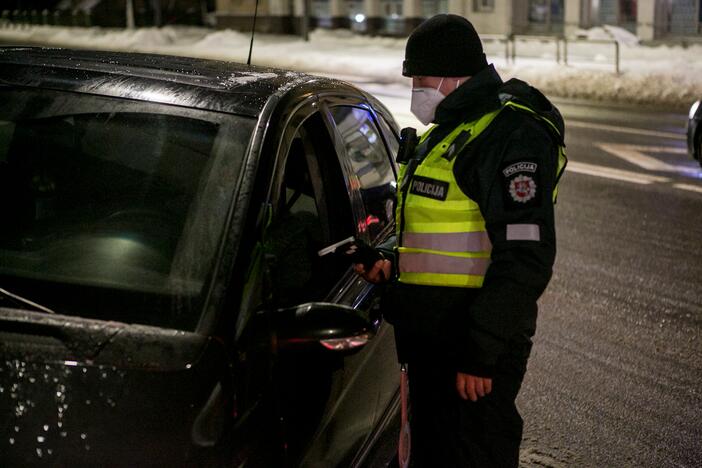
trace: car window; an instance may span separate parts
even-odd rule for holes
[[[313,279],[317,263],[315,252],[323,243],[322,221],[321,221],[308,161],[311,157],[300,135],[296,135],[288,149],[284,167],[283,186],[279,191],[278,207],[275,218],[267,233],[267,243],[269,250],[274,256],[274,260],[269,266],[272,277],[273,296],[278,307],[286,307],[310,301],[316,298],[316,286]]]
[[[365,108],[346,106],[334,106],[330,110],[344,144],[346,154],[343,159],[350,168],[352,180],[352,186],[360,191],[365,209],[365,219],[359,220],[358,229],[361,233],[367,233],[370,240],[374,240],[393,220],[393,206],[396,190],[396,184],[394,168],[378,128],[369,111]]]
[[[0,283],[61,313],[190,329],[199,320],[198,308],[207,289],[205,285],[216,257],[227,212],[255,121],[165,106],[69,93],[7,89],[0,91],[0,206],[4,219],[0,237]]]
[[[315,300],[322,300],[348,270],[350,265],[342,259],[331,255],[320,258],[316,253],[324,247],[354,234],[354,219],[351,213],[349,196],[329,133],[320,115],[316,113],[309,117],[296,131],[289,146],[285,147],[282,186],[273,191],[279,199],[273,201],[277,205],[276,216],[267,233],[267,243],[275,258],[272,268],[273,285],[279,306],[288,306]]]
[[[308,142],[304,141],[299,134],[293,140],[288,150],[285,166],[284,177],[285,195],[283,198],[285,201],[284,211],[290,214],[297,215],[308,214],[316,219],[317,224],[319,225],[319,212],[315,195],[313,181],[309,167],[312,156],[309,151]]]

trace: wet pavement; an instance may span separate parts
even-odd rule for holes
[[[526,467],[603,467],[694,467],[702,460],[702,220],[702,171],[685,153],[684,126],[686,116],[631,109],[610,110],[599,106],[589,109],[575,104],[563,103],[566,122],[575,122],[568,130],[568,153],[573,164],[562,181],[557,210],[558,256],[553,279],[542,299],[537,334],[524,386],[518,402],[526,423],[520,464]]]

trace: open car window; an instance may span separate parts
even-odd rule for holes
[[[0,236],[0,284],[64,314],[191,329],[196,325],[210,271],[215,260],[231,200],[255,122],[249,119],[160,105],[61,92],[0,88],[0,205],[5,218]]]
[[[290,144],[284,151],[282,186],[276,190],[277,215],[267,233],[267,241],[275,258],[273,269],[273,286],[279,307],[289,306],[306,302],[324,300],[332,288],[350,268],[349,262],[333,255],[319,257],[317,252],[328,245],[354,235],[354,220],[349,196],[336,152],[326,126],[318,112],[306,119],[295,132]]]

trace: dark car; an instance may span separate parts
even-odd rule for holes
[[[393,455],[393,440],[398,429],[398,372],[391,328],[382,321],[378,311],[378,289],[353,274],[348,260],[335,255],[317,256],[319,249],[352,236],[376,245],[392,234],[397,128],[388,111],[375,98],[343,82],[286,71],[220,62],[151,55],[29,48],[0,48],[0,178],[2,225],[0,232],[0,460],[2,466],[48,465],[53,466],[385,466]]]
[[[691,107],[689,113],[689,117],[687,125],[687,137],[688,153],[702,165],[702,125],[699,124],[702,122],[702,108],[701,101],[696,101]]]

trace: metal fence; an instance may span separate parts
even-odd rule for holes
[[[620,44],[614,40],[608,40],[569,38],[561,36],[537,35],[480,35],[483,42],[487,49],[491,43],[498,46],[493,52],[497,55],[504,54],[505,63],[516,63],[518,59],[535,58],[550,60],[567,65],[576,66],[583,63],[605,63],[617,74],[621,72],[620,61]],[[578,53],[578,46],[584,46],[588,53]],[[599,53],[593,47],[600,46]]]
[[[563,52],[562,59],[564,64],[569,65],[569,50],[572,50],[574,45],[584,44],[587,48],[598,44],[613,48],[613,60],[615,72],[616,74],[620,74],[620,46],[619,42],[612,40],[582,39],[572,38],[562,38],[563,48]]]

